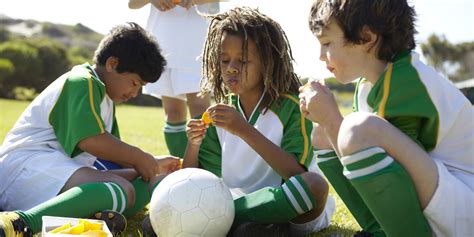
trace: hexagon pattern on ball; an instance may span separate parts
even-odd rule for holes
[[[150,205],[150,220],[153,228],[157,236],[226,236],[232,224],[234,217],[234,204],[230,191],[223,181],[210,172],[202,169],[192,168],[187,168],[172,173],[162,180],[153,193]]]

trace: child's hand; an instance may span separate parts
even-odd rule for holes
[[[188,123],[186,128],[186,132],[188,139],[188,141],[190,144],[198,146],[201,145],[203,139],[204,139],[208,125],[205,124],[202,120],[198,119],[191,119]]]
[[[237,135],[239,131],[241,131],[244,126],[248,124],[242,115],[238,113],[234,107],[230,105],[222,104],[217,104],[207,109],[213,122],[214,126],[222,128],[228,131],[233,134]]]
[[[340,113],[335,99],[333,94],[328,88],[317,81],[311,81],[308,86],[300,87],[300,92],[299,96],[300,100],[300,109],[303,115],[314,122],[324,125],[336,118],[342,117]]]
[[[192,0],[181,0],[179,3],[180,6],[186,9],[189,9],[194,4]]]
[[[142,159],[136,159],[133,165],[133,167],[140,175],[144,181],[148,181],[155,176],[160,173],[160,168],[159,164],[154,157],[148,154],[147,156],[143,156]]]
[[[155,156],[156,161],[158,166],[159,174],[168,174],[180,169],[181,163],[179,157],[172,156],[168,155],[163,155],[161,156]]]
[[[156,8],[160,11],[167,11],[175,7],[177,5],[171,0],[151,0],[150,3]]]

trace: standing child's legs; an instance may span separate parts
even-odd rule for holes
[[[338,146],[343,156],[340,160],[344,166],[344,174],[358,192],[388,236],[432,236],[431,230],[426,219],[423,214],[423,209],[429,202],[436,188],[438,176],[436,166],[432,159],[414,142],[386,121],[374,115],[366,113],[355,113],[346,117],[341,126],[338,137]]]
[[[187,142],[186,131],[185,133],[186,123],[186,102],[183,100],[177,98],[162,96],[162,104],[164,109],[165,117],[164,136],[166,144],[171,155],[183,157]]]
[[[188,93],[190,94],[186,94],[187,102],[187,106],[188,106],[191,117],[191,118],[195,118],[198,116],[202,115],[206,109],[210,106],[210,96],[208,95],[202,96],[198,96],[198,93]]]
[[[185,132],[187,111],[186,104],[189,108],[190,114],[192,118],[199,116],[208,108],[210,104],[208,96],[202,97],[197,96],[197,93],[186,94],[187,101],[172,97],[162,96],[162,101],[165,113],[166,122],[164,129],[164,137],[170,154],[179,157],[183,157],[187,142],[187,137]]]

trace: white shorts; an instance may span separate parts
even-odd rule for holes
[[[76,160],[79,156],[73,159],[67,156],[62,151],[30,151],[21,150],[10,152],[2,162],[2,176],[7,175],[15,175],[10,180],[3,192],[0,192],[0,206],[4,211],[21,210],[27,210],[56,196],[75,171],[82,167],[87,167],[89,161],[85,162],[80,158]],[[21,167],[17,166],[21,161]]]
[[[200,90],[200,83],[201,75],[200,71],[191,69],[186,69],[166,68],[165,70],[157,82],[153,83],[149,83],[143,87],[143,94],[147,94],[161,99],[162,96],[171,97],[187,101],[185,94],[194,93],[198,93]]]
[[[460,171],[454,171],[450,172],[444,164],[438,160],[434,160],[437,166],[439,175],[438,182],[438,186],[428,206],[425,208],[424,213],[433,231],[434,236],[474,236],[474,193],[472,188],[474,183],[474,176],[471,174],[467,174]]]

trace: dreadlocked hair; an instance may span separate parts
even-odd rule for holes
[[[260,108],[261,110],[269,108],[273,101],[277,101],[281,93],[298,93],[298,89],[301,84],[298,77],[294,72],[292,62],[294,60],[288,40],[283,30],[279,24],[267,16],[254,9],[247,7],[238,7],[213,17],[209,26],[208,33],[204,48],[202,69],[203,73],[203,80],[201,80],[201,94],[206,94],[213,92],[215,100],[219,103],[228,103],[228,96],[229,90],[225,85],[220,70],[221,40],[224,33],[241,36],[243,41],[242,49],[244,60],[247,60],[248,40],[250,37],[255,43],[263,66],[264,96]]]

